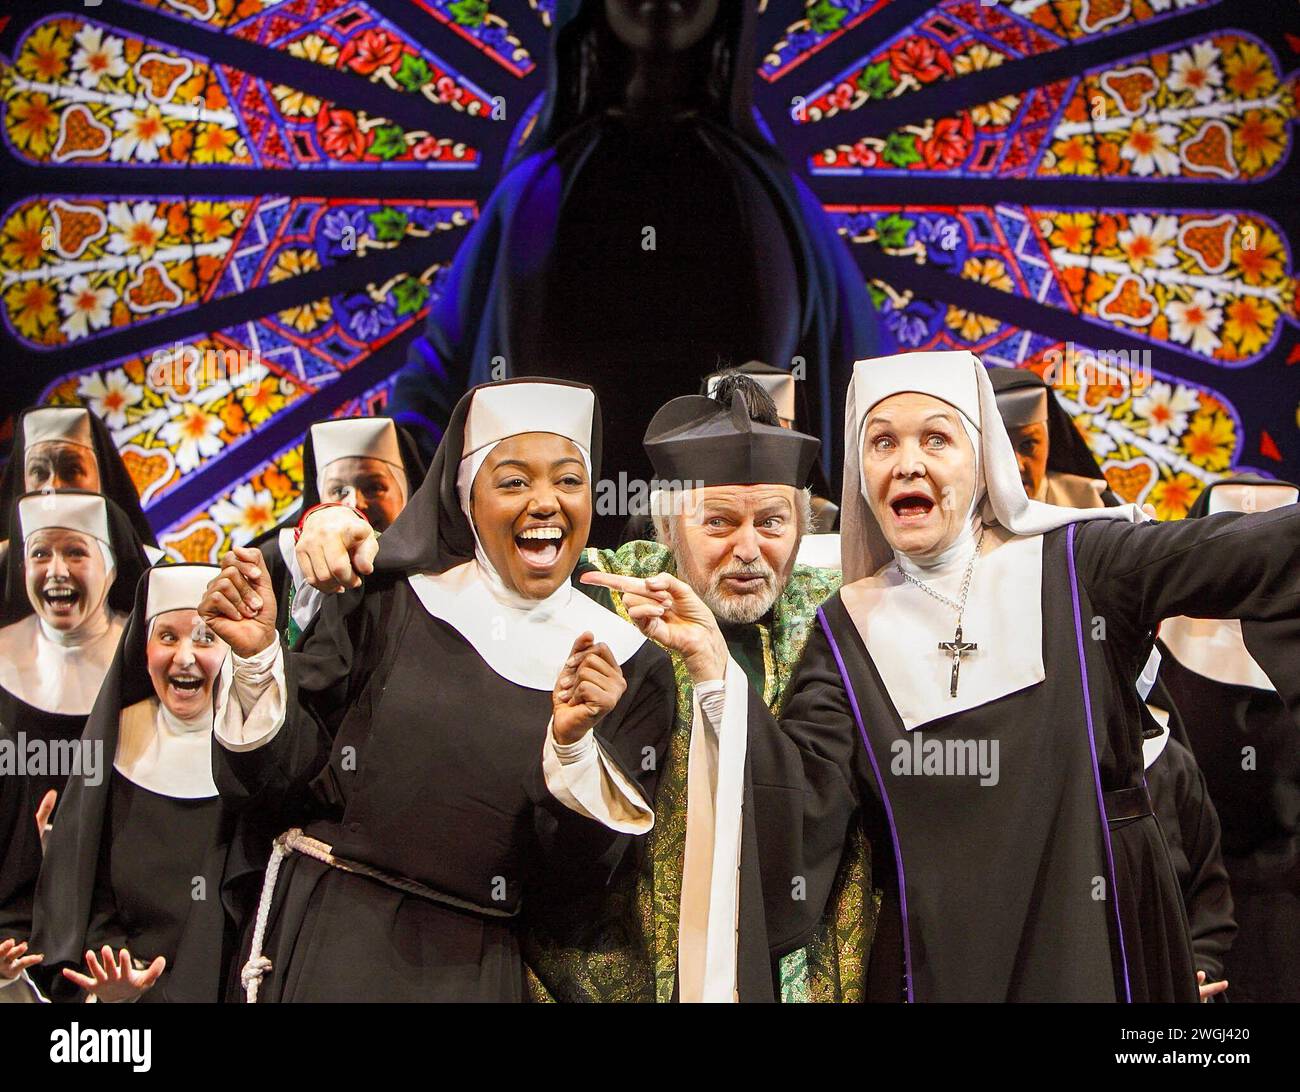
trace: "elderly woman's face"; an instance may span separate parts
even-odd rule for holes
[[[26,450],[24,458],[24,484],[27,491],[73,488],[97,493],[102,486],[94,450],[79,444],[55,440],[36,443]]]
[[[158,698],[172,714],[183,720],[189,720],[211,707],[212,686],[226,654],[227,646],[208,628],[196,610],[180,609],[159,614],[154,620],[146,648],[148,671]]]
[[[530,599],[545,599],[570,577],[587,542],[592,516],[591,484],[581,452],[573,442],[551,433],[530,433],[507,438],[493,450],[475,476],[471,494],[471,509],[477,534],[490,561],[507,586]]]
[[[24,544],[24,564],[26,588],[29,600],[38,616],[53,629],[67,633],[75,631],[95,612],[103,601],[110,583],[105,558],[96,541],[90,536],[81,532],[57,528],[48,528],[33,533]]]
[[[977,484],[975,451],[960,421],[958,411],[942,400],[916,393],[904,393],[883,400],[870,411],[864,433],[862,463],[868,502],[892,548],[910,556],[927,557],[940,553],[959,537]]]

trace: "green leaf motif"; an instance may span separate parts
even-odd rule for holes
[[[836,6],[828,0],[820,0],[807,11],[810,28],[816,34],[828,34],[837,29],[844,18],[846,13],[844,9]]]
[[[393,294],[397,304],[396,309],[396,315],[403,316],[418,312],[430,294],[428,287],[418,279],[413,277],[408,277],[397,284],[393,290]]]
[[[859,89],[867,93],[870,99],[882,99],[897,86],[897,81],[892,77],[888,60],[882,60],[868,66],[859,76],[856,82]]]
[[[406,151],[405,133],[399,125],[391,124],[377,127],[373,130],[373,140],[368,150],[373,155],[385,160],[389,160],[401,155]]]
[[[905,167],[913,163],[920,162],[922,157],[917,149],[917,138],[912,134],[900,132],[893,132],[887,137],[885,149],[881,152],[881,158],[889,164],[900,167]]]
[[[397,83],[407,90],[413,92],[417,91],[432,78],[432,69],[424,59],[413,54],[404,53],[399,66],[394,76]]]
[[[892,213],[876,223],[877,239],[880,246],[887,248],[901,248],[907,245],[908,236],[915,222]]]
[[[403,238],[408,224],[408,218],[406,214],[397,208],[387,207],[369,214],[368,218],[375,231],[375,236],[378,241],[397,241]]]
[[[486,20],[489,5],[488,0],[459,0],[448,7],[457,24],[463,26],[482,26]]]
[[[874,282],[868,282],[867,287],[874,309],[878,312],[884,310],[888,297],[883,289]]]

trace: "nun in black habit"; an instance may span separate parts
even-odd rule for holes
[[[323,597],[308,581],[311,574],[304,574],[295,551],[296,528],[301,518],[319,506],[340,504],[362,513],[375,531],[385,532],[404,508],[413,491],[424,478],[426,467],[409,432],[387,417],[353,417],[317,423],[308,430],[303,449],[303,487],[299,505],[291,519],[252,542],[262,552],[278,602],[277,629],[291,646],[296,642],[320,608]]]
[[[210,565],[179,564],[152,568],[140,579],[131,616],[82,738],[113,757],[109,777],[71,777],[60,807],[60,821],[49,836],[37,890],[33,948],[45,957],[38,976],[54,1000],[77,1000],[93,993],[98,1001],[213,1002],[221,999],[236,938],[222,887],[237,816],[219,795],[211,773],[212,689],[228,650],[199,619],[196,609],[218,569]]]
[[[152,561],[160,557],[155,536],[141,508],[139,495],[105,422],[87,408],[74,406],[35,407],[19,414],[15,427],[12,454],[0,476],[0,510],[7,513],[15,499],[24,493],[54,489],[81,489],[107,496],[123,511]]]
[[[104,754],[79,742],[131,609],[131,591],[147,565],[142,546],[125,514],[100,494],[71,490],[23,495],[11,508],[10,536],[15,545],[6,559],[6,597],[0,621],[0,942],[30,938],[36,882],[43,856],[35,816],[49,792],[61,793],[70,773],[106,778]],[[56,825],[63,810],[57,804],[52,818]],[[0,987],[11,981],[0,975]]]
[[[778,720],[749,693],[740,667],[728,660],[712,617],[685,585],[662,577],[640,582],[595,573],[582,579],[619,588],[649,637],[686,653],[701,714],[719,728],[719,761],[690,774],[717,803],[687,818],[710,829],[714,847],[707,946],[702,970],[706,997],[744,996],[775,957],[806,942],[827,897],[851,817],[863,814],[885,896],[868,973],[868,996],[891,1001],[1196,1001],[1198,992],[1187,922],[1167,847],[1143,786],[1143,720],[1135,683],[1161,619],[1190,611],[1240,619],[1245,641],[1295,718],[1300,716],[1295,629],[1300,610],[1300,507],[1168,524],[1146,522],[1133,506],[1070,510],[1027,500],[984,367],[969,353],[917,353],[857,364],[846,410],[847,459],[843,503],[845,587],[822,607]]]
[[[449,282],[394,389],[393,416],[421,432],[421,444],[435,444],[456,400],[466,387],[519,370],[592,384],[605,410],[606,474],[649,481],[651,469],[640,442],[652,413],[707,371],[756,359],[785,368],[806,367],[797,416],[800,430],[827,438],[824,465],[831,479],[840,470],[833,408],[842,403],[852,361],[874,352],[876,327],[862,277],[818,202],[759,128],[752,101],[758,4],[753,0],[705,0],[649,6],[637,0],[560,0],[553,15],[553,53],[546,98],[518,159],[505,174],[456,258]],[[595,544],[614,546],[620,521],[604,516]],[[619,397],[634,382],[638,397]]]
[[[330,596],[296,650],[286,654],[272,632],[275,602],[254,550],[233,551],[204,603],[203,617],[233,648],[231,677],[218,696],[214,755],[218,787],[232,799],[269,790],[281,793],[298,826],[276,840],[242,978],[250,1000],[522,1000],[525,991],[516,919],[550,900],[600,891],[632,835],[646,833],[654,819],[649,803],[675,709],[675,685],[668,658],[617,615],[597,605],[569,582],[587,539],[600,446],[598,407],[590,387],[544,380],[521,380],[479,387],[462,398],[423,485],[380,544],[374,570],[362,587]]]
[[[1231,1000],[1257,1002],[1300,1002],[1300,739],[1288,709],[1287,689],[1276,684],[1249,627],[1236,620],[1207,618],[1205,604],[1189,603],[1184,615],[1164,620],[1159,629],[1160,679],[1178,703],[1190,750],[1194,753],[1221,825],[1223,863],[1227,870],[1238,929],[1230,950],[1221,958]],[[1225,518],[1221,513],[1260,513],[1295,508],[1300,491],[1294,484],[1243,474],[1210,484],[1198,497],[1187,518],[1197,524]]]

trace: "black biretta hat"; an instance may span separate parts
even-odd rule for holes
[[[742,397],[736,392],[728,409],[707,396],[693,395],[679,397],[665,404],[651,420],[643,443],[660,482],[678,482],[707,486],[741,484],[777,484],[803,488],[821,443],[817,438],[789,429],[756,423],[750,419]]]

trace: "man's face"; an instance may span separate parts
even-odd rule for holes
[[[478,537],[490,562],[506,585],[523,596],[538,600],[547,598],[570,577],[587,542],[592,518],[591,486],[581,452],[573,442],[551,433],[531,433],[510,437],[496,446],[481,466],[473,482],[470,507]]]
[[[319,486],[321,501],[345,503],[364,513],[377,532],[387,530],[405,506],[405,499],[389,465],[381,460],[368,457],[344,457],[326,464]]]
[[[155,618],[146,648],[147,667],[156,693],[163,705],[174,715],[183,720],[189,720],[211,707],[212,686],[228,648],[203,622],[197,610],[181,609],[162,613]]]
[[[1036,497],[1046,474],[1050,450],[1048,430],[1045,423],[1035,423],[1008,429],[1022,482],[1029,497]]]
[[[958,411],[944,401],[925,395],[907,392],[883,400],[871,409],[864,432],[862,464],[868,503],[891,547],[910,556],[926,558],[943,552],[960,535],[973,497],[976,481],[975,451],[958,417]]]
[[[82,445],[64,441],[52,440],[34,444],[26,450],[24,462],[24,484],[27,491],[73,488],[97,493],[101,487],[99,471],[93,450]]]
[[[57,528],[50,528],[36,532],[29,537],[24,547],[26,591],[34,610],[51,628],[65,633],[74,631],[96,612],[106,596],[109,584],[107,567],[104,556],[95,540],[84,533]]]
[[[604,0],[605,15],[609,28],[624,46],[638,52],[662,54],[686,51],[698,44],[711,28],[717,17],[720,0]]]
[[[749,624],[763,617],[781,595],[792,571],[800,539],[795,489],[787,485],[712,486],[693,491],[685,512],[667,517],[674,521],[673,546],[677,570],[720,621]]]

